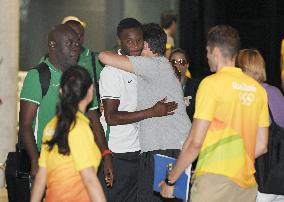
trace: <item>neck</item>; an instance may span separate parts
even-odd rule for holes
[[[69,66],[69,65],[64,64],[57,60],[56,56],[52,54],[50,54],[49,59],[50,63],[57,69],[59,69],[63,72],[70,67]]]
[[[167,33],[165,34],[172,35],[171,33],[171,29],[169,28],[163,30]]]
[[[87,105],[85,101],[83,99],[79,104],[79,106],[78,107],[81,112],[84,113],[86,112]]]
[[[227,59],[228,60],[225,59],[221,61],[220,62],[217,66],[217,71],[221,70],[223,67],[234,67],[235,65],[235,58],[229,60]]]

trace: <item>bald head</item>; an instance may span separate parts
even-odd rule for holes
[[[79,53],[79,39],[75,31],[69,26],[64,24],[62,24],[55,26],[50,32],[48,36],[48,38],[49,56],[53,63],[54,63],[61,67],[64,66],[68,66],[76,64]]]
[[[75,34],[76,34],[74,30],[67,25],[63,24],[59,24],[59,25],[54,26],[52,30],[49,32],[48,39],[48,44],[50,48],[50,42],[55,41],[53,42],[57,42],[61,40],[62,36],[66,35]]]

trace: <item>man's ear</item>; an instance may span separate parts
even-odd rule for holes
[[[61,96],[62,94],[62,88],[60,86],[59,93]]]
[[[221,51],[220,48],[215,46],[212,51],[214,57],[217,58],[218,61],[220,57],[221,59],[222,53]]]
[[[51,49],[54,49],[56,44],[56,42],[54,41],[49,41],[49,43],[48,44]]]

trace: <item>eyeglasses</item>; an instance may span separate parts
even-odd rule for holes
[[[183,65],[187,64],[187,61],[183,59],[174,60],[174,59],[170,61],[172,65],[178,65],[176,64]]]

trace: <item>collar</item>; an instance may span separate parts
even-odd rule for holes
[[[221,68],[218,72],[238,72],[239,73],[243,71],[240,69],[241,68],[231,66],[225,66]]]
[[[44,61],[48,66],[51,71],[60,72],[61,72],[61,69],[59,69],[55,68],[53,64],[49,61],[49,58],[46,58]]]
[[[124,55],[120,52],[123,50],[119,49],[118,49],[117,53],[119,54],[117,55]]]
[[[83,52],[79,55],[82,56],[80,55],[89,56],[90,54],[90,50],[87,48],[83,47]]]

